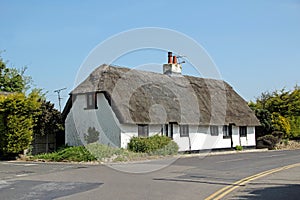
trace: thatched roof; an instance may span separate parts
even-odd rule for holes
[[[171,122],[176,122],[179,124],[192,124],[207,125],[211,124],[220,125],[234,123],[238,126],[254,126],[259,125],[259,122],[245,101],[234,91],[230,85],[223,81],[189,76],[170,76],[162,74],[119,67],[115,67],[106,65],[102,65],[91,73],[89,77],[74,89],[70,94],[74,96],[90,92],[99,92],[104,93],[117,117],[121,123],[132,124],[163,124]]]

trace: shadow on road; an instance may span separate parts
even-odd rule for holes
[[[253,190],[249,191],[245,191],[247,192],[247,195],[239,196],[240,199],[259,200],[279,200],[285,199],[294,200],[298,200],[300,195],[300,185],[298,184],[292,184],[290,185],[285,185],[272,187],[260,188]]]
[[[21,180],[14,181],[0,181],[0,193],[1,199],[10,199],[19,200],[32,199],[49,200],[74,194],[83,192],[94,189],[99,187],[103,183],[95,183],[73,182],[59,182],[43,181]]]

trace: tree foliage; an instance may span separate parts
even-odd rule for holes
[[[273,92],[267,92],[263,93],[259,98],[257,98],[255,102],[250,102],[249,106],[254,110],[257,117],[260,121],[262,125],[263,130],[265,134],[269,134],[275,131],[280,131],[284,133],[284,137],[288,138],[295,137],[300,137],[300,88],[296,85],[292,91],[286,91],[285,89],[277,90]]]
[[[32,140],[33,127],[35,126],[39,112],[40,102],[38,93],[33,93],[29,94],[27,98],[24,93],[13,93],[6,96],[4,95],[0,95],[0,139],[1,137],[0,145],[0,149],[1,155],[14,154],[19,153],[28,148]]]
[[[7,69],[6,64],[0,56],[0,91],[9,92],[25,92],[31,86],[29,86],[31,82],[31,77],[25,75],[25,72],[27,68],[25,67],[20,70],[19,70],[15,68],[8,68]]]
[[[54,106],[54,104],[44,99],[41,100],[41,105],[39,108],[39,114],[33,130],[34,130],[34,134],[43,135],[51,134],[55,134],[58,133],[64,129],[62,120],[61,115],[61,114]]]
[[[55,109],[53,103],[47,102],[41,93],[41,90],[33,89],[30,94],[26,95],[26,91],[30,88],[31,77],[25,75],[26,67],[19,70],[7,67],[7,62],[4,62],[0,54],[0,139],[0,151],[1,155],[18,154],[29,147],[33,138],[36,134],[43,135],[57,133],[63,129],[61,117],[61,113]]]

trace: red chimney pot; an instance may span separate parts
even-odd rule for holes
[[[177,64],[177,57],[175,56],[173,56],[173,64]]]

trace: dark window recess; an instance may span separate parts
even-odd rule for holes
[[[164,135],[167,136],[168,136],[168,124],[165,124],[164,127]]]
[[[247,127],[245,126],[240,126],[239,129],[240,137],[247,137]]]
[[[210,126],[210,132],[212,136],[218,136],[219,134],[218,126]]]
[[[138,125],[138,136],[141,137],[148,137],[149,133],[149,126],[147,125],[142,124],[144,125]]]
[[[189,126],[187,125],[180,125],[180,137],[188,137],[189,135]]]
[[[224,139],[229,138],[230,138],[229,131],[229,127],[226,125],[224,125],[223,128],[223,138],[226,138]]]
[[[96,93],[87,93],[86,95],[87,105],[86,109],[97,109],[97,98]]]
[[[169,125],[169,129],[168,138],[169,136],[172,140],[173,138],[174,128],[174,124],[177,124],[173,122],[170,122]]]

